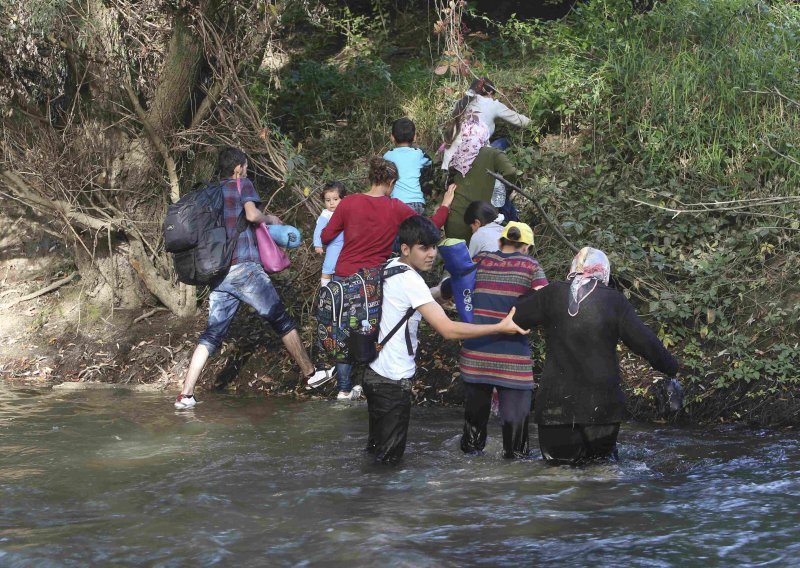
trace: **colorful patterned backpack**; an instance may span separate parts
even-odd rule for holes
[[[340,281],[332,281],[321,287],[317,295],[315,305],[315,315],[317,322],[315,345],[320,354],[326,354],[337,362],[347,363],[351,362],[349,348],[351,334],[357,331],[364,334],[371,334],[376,332],[380,324],[383,280],[411,269],[405,265],[395,266],[388,269],[383,265],[378,267],[362,269],[355,274]]]

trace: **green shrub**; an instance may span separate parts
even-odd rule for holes
[[[527,113],[541,121],[543,145],[514,147],[509,154],[526,172],[526,181],[576,246],[591,244],[607,251],[621,280],[666,344],[675,346],[693,372],[693,380],[708,381],[716,388],[761,379],[778,383],[797,381],[800,288],[795,276],[799,268],[800,106],[800,6],[788,4],[766,4],[753,0],[676,0],[656,4],[650,12],[635,13],[627,0],[597,0],[579,5],[568,20],[524,26],[514,21],[498,25],[503,43],[499,51],[534,53],[527,63],[502,71],[526,86]],[[561,274],[568,262],[569,251],[544,228],[540,256],[549,273]]]

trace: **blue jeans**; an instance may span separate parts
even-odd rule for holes
[[[275,332],[282,337],[296,328],[296,324],[288,315],[269,277],[258,262],[245,262],[232,266],[222,281],[215,286],[209,295],[209,313],[207,329],[200,336],[199,343],[205,346],[211,355],[217,351],[227,335],[232,322],[241,302],[244,302],[253,307],[260,316],[269,322]]]
[[[352,390],[352,382],[351,377],[353,365],[346,363],[336,363],[337,383],[338,389],[339,391],[348,392]]]

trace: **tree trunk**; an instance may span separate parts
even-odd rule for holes
[[[149,291],[154,294],[159,301],[175,314],[181,317],[193,317],[197,312],[195,287],[182,284],[176,285],[161,277],[146,252],[141,242],[134,240],[130,244],[130,263]]]

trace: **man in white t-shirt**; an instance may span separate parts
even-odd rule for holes
[[[423,317],[440,334],[447,339],[460,339],[475,338],[496,333],[529,333],[512,322],[513,311],[500,323],[489,325],[477,325],[451,321],[435,301],[419,272],[431,270],[436,254],[436,244],[440,239],[440,232],[428,218],[416,215],[405,220],[399,227],[400,258],[391,260],[386,270],[405,264],[410,269],[385,279],[383,286],[383,300],[379,340],[383,341],[392,329],[412,310],[416,310],[401,328],[385,343],[378,356],[366,369],[363,382],[369,413],[369,434],[367,451],[374,454],[377,462],[395,464],[404,454],[411,407],[411,381],[416,371],[415,356],[419,323]]]

